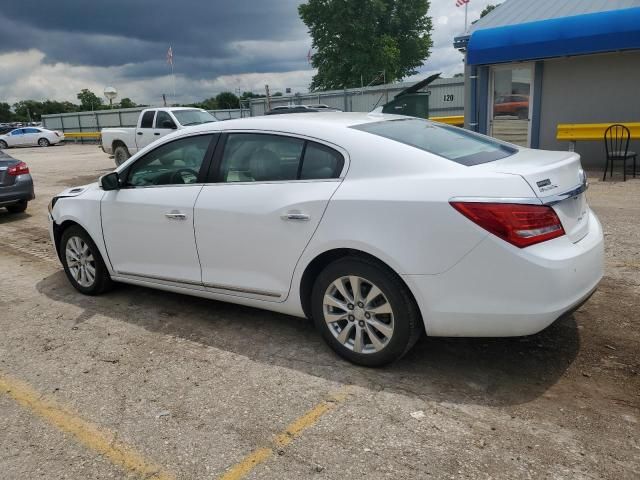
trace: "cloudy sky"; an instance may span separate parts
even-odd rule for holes
[[[199,101],[225,90],[262,91],[267,83],[273,92],[290,87],[295,91],[306,91],[314,72],[306,60],[311,40],[297,13],[298,0],[115,0],[92,2],[84,0],[14,0],[5,2],[0,10],[0,100],[11,103],[23,99],[48,99],[76,101],[75,94],[85,87],[99,93],[108,85],[117,88],[120,97],[129,97],[138,103],[159,104],[162,93],[172,94],[173,84],[166,58],[169,45],[173,47],[177,102]],[[464,8],[455,8],[455,0],[431,0],[430,14],[434,24],[432,53],[421,69],[421,73],[443,72],[446,77],[462,71],[462,55],[452,48],[452,39],[464,29]],[[476,19],[490,0],[470,0],[469,20]]]

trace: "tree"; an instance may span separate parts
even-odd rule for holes
[[[345,88],[394,81],[414,73],[429,55],[432,44],[430,33],[432,28],[431,18],[427,16],[429,5],[427,0],[309,0],[298,7],[300,16],[308,28],[316,51],[311,57],[311,63],[318,71],[311,83],[311,90]]]
[[[40,121],[42,115],[49,114],[64,113],[78,111],[79,106],[67,101],[62,102],[49,100],[42,101],[32,100],[23,100],[13,104],[14,116],[14,120],[21,121]]]
[[[244,100],[252,98],[263,98],[267,96],[264,94],[257,94],[253,92],[249,91],[244,91],[239,99]]]
[[[482,11],[480,15],[480,18],[482,18],[488,14],[500,5],[500,4],[493,5],[491,4],[489,5],[487,5]]]
[[[14,115],[9,104],[4,102],[0,102],[0,121],[1,123],[5,123],[13,121],[14,117]]]
[[[453,77],[454,78],[464,77],[464,74],[459,72],[459,73],[454,74]]]
[[[237,96],[231,92],[221,92],[216,96],[215,100],[217,104],[217,108],[222,109],[233,109],[240,108],[239,100]]]
[[[125,97],[121,99],[120,104],[120,108],[133,108],[137,106],[135,102],[133,102],[130,98],[126,97]]]
[[[99,97],[94,93],[87,89],[82,89],[77,95],[78,101],[79,99],[81,104],[80,106],[82,111],[87,111],[99,109],[103,104],[102,98]]]
[[[35,100],[23,100],[18,102],[13,105],[16,119],[19,121],[40,121],[41,117],[43,113],[43,103]]]
[[[479,18],[483,18],[500,5],[501,4],[497,4],[495,5],[489,4],[482,10]],[[474,21],[471,23],[474,24],[480,19],[478,19]]]

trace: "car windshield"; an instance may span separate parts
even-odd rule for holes
[[[196,125],[206,123],[218,121],[214,116],[207,112],[202,110],[178,110],[172,112],[173,114],[182,126]]]
[[[415,118],[397,119],[363,124],[351,127],[352,128],[397,141],[445,158],[465,166],[471,166],[498,160],[517,153],[517,149],[460,128],[432,122]]]

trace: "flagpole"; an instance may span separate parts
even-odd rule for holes
[[[465,28],[464,32],[467,33],[468,29],[467,18],[468,20],[468,3],[469,2],[465,3]]]
[[[174,103],[177,103],[176,94],[176,83],[175,79],[174,68],[173,60],[172,58],[171,65],[171,69],[173,84],[173,91]]]

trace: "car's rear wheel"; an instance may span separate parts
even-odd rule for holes
[[[60,244],[61,259],[66,275],[73,286],[80,292],[87,295],[94,295],[99,294],[111,288],[113,283],[98,249],[88,234],[80,226],[71,226],[63,232]]]
[[[119,145],[115,147],[114,152],[114,158],[116,165],[120,165],[126,161],[130,156],[127,147],[123,145]]]
[[[6,206],[8,212],[13,213],[21,213],[25,211],[27,209],[28,203],[27,201],[22,201],[15,204],[10,205]]]
[[[334,351],[343,357],[355,363],[366,366],[379,366],[395,361],[404,355],[416,342],[422,331],[422,324],[416,304],[406,287],[397,275],[381,264],[366,258],[347,257],[335,261],[326,267],[317,278],[312,293],[312,315],[317,328]]]
[[[46,147],[50,146],[50,143],[48,139],[44,138],[40,138],[38,141],[38,145],[41,147]]]
[[[8,148],[8,144],[3,140],[0,140],[0,149],[6,149]]]

